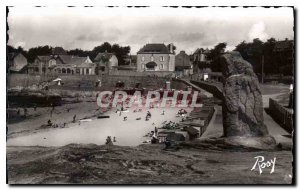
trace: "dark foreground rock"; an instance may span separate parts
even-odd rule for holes
[[[293,179],[292,170],[292,151],[264,151],[260,150],[252,151],[241,151],[230,149],[224,149],[212,150],[208,148],[200,150],[189,147],[182,147],[177,150],[163,150],[164,145],[143,145],[135,147],[103,146],[91,145],[82,145],[73,144],[62,147],[7,147],[7,175],[9,184],[62,184],[66,183],[95,184],[291,184]],[[276,158],[275,171],[270,175],[270,168],[265,168],[260,175],[257,167],[252,172],[251,170],[256,161],[255,156],[262,156],[267,160]]]
[[[62,99],[60,95],[48,92],[49,91],[39,91],[21,90],[9,90],[7,93],[8,101],[11,107],[12,105],[21,106],[60,106],[62,103]]]
[[[241,56],[239,52],[229,52],[222,55],[222,71],[224,79],[224,86],[223,90],[224,96],[223,109],[222,107],[223,116],[224,137],[237,136],[256,137],[268,135],[268,131],[265,125],[264,125],[262,96],[258,80],[256,75],[253,71],[251,64],[244,60]]]

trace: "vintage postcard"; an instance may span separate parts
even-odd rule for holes
[[[198,184],[248,184],[252,185],[269,184],[295,184],[294,151],[295,98],[294,93],[295,76],[294,7],[179,7],[91,6],[39,6],[35,7],[9,6],[7,10],[6,82],[6,130],[7,184],[132,184]]]

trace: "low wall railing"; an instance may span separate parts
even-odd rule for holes
[[[270,114],[274,120],[280,124],[284,129],[290,133],[292,133],[292,132],[294,128],[293,123],[294,119],[294,115],[291,111],[287,109],[283,106],[280,104],[275,100],[271,98],[269,100],[269,110]]]

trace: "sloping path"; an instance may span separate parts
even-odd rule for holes
[[[183,79],[177,79],[179,80],[186,84],[199,91],[204,94],[208,97],[213,97],[213,94],[212,94],[208,92],[204,89],[201,88],[187,80]]]

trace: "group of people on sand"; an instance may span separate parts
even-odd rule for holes
[[[185,109],[180,109],[177,114],[178,117],[181,117],[181,120],[182,122],[186,120],[187,112]]]
[[[160,142],[159,138],[158,137],[158,130],[156,126],[153,132],[152,130],[149,136],[151,137],[150,143],[151,141],[151,144],[156,144]],[[165,146],[164,150],[166,150],[170,148],[171,146],[171,139],[170,141],[169,137],[166,137],[165,141],[164,142]]]
[[[187,111],[184,109],[180,109],[177,114],[180,115],[187,114]]]
[[[26,118],[28,114],[28,110],[25,106],[23,109],[24,116],[23,114],[24,118]],[[20,116],[21,116],[21,111],[19,108],[17,111],[17,115]]]
[[[67,124],[66,123],[62,123],[58,124],[52,123],[53,122],[49,119],[47,122],[47,126],[55,128],[62,128],[66,127]]]
[[[154,144],[159,142],[159,140],[157,136],[158,134],[158,130],[156,126],[154,129],[154,131],[150,131],[152,132],[148,135],[151,137],[151,144]]]
[[[142,112],[142,109],[136,109],[133,111],[134,113],[138,112]]]
[[[107,136],[105,144],[108,145],[113,145],[113,142],[116,142],[116,137],[113,137],[113,141],[111,137],[112,136]]]

